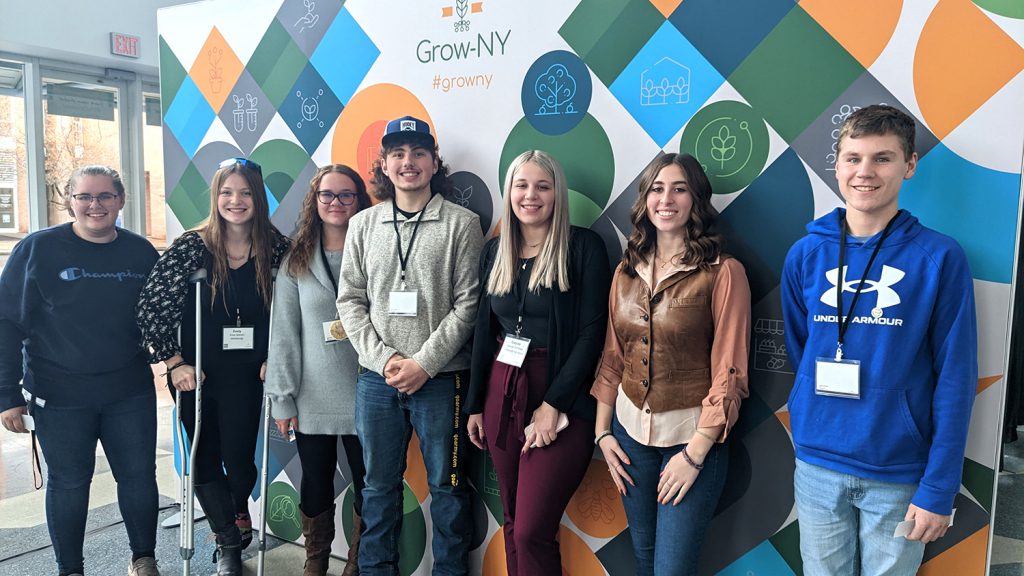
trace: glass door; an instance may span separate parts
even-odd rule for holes
[[[119,82],[55,73],[45,73],[43,77],[44,145],[45,188],[48,207],[48,223],[52,225],[70,221],[71,217],[66,207],[64,188],[72,171],[81,166],[93,164],[104,164],[121,172],[121,122],[118,105],[121,92]]]

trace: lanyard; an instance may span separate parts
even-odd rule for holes
[[[398,211],[396,202],[392,200],[393,214],[393,223],[396,234],[396,240],[401,269],[401,289],[406,290],[406,270],[408,259],[411,253],[414,240],[425,211],[426,205],[420,212],[412,232],[408,248],[408,252],[403,253],[401,238],[397,221]]]
[[[883,231],[871,255],[854,295],[850,308],[849,315],[843,316],[843,294],[846,283],[846,277],[844,267],[845,249],[848,226],[845,217],[840,213],[841,232],[839,250],[837,293],[837,311],[838,339],[836,356],[837,360],[842,359],[842,349],[844,338],[849,326],[852,315],[873,263],[883,243],[891,231],[893,225],[901,211],[898,212],[890,219]]]
[[[531,259],[526,259],[522,264],[514,286],[515,290],[520,292],[516,326],[515,329],[515,334],[518,338],[521,333],[526,296],[529,290],[529,279],[532,272],[532,266],[529,273],[527,270],[528,265],[531,261]],[[520,285],[525,272],[526,280],[525,286]]]
[[[320,241],[320,253],[323,264],[328,273],[336,297],[337,296],[338,290],[338,284],[330,264],[327,257],[323,242],[323,238],[321,234]]]

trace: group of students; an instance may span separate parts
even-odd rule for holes
[[[567,177],[553,156],[538,150],[524,152],[507,168],[499,234],[485,243],[478,216],[446,198],[451,182],[428,124],[408,116],[388,122],[372,177],[375,206],[359,173],[339,164],[318,169],[304,200],[293,242],[271,225],[260,166],[242,157],[225,160],[212,178],[210,220],[178,238],[160,258],[146,240],[114,225],[125,194],[118,174],[107,167],[82,167],[71,176],[66,197],[75,222],[31,234],[15,248],[0,279],[0,417],[6,429],[22,433],[31,419],[48,465],[47,520],[61,576],[83,573],[82,543],[97,439],[101,442],[115,478],[132,554],[129,575],[159,574],[154,558],[157,503],[154,456],[156,419],[149,361],[164,362],[169,388],[180,392],[184,421],[190,424],[196,383],[192,273],[203,267],[209,274],[202,292],[203,418],[194,488],[218,542],[217,574],[241,574],[241,550],[252,538],[247,502],[258,475],[253,458],[264,389],[280,433],[294,433],[302,469],[299,506],[306,545],[305,575],[325,575],[335,532],[334,478],[340,441],[353,474],[355,514],[345,575],[395,575],[398,569],[407,447],[416,432],[429,484],[434,575],[468,574],[472,518],[464,473],[468,442],[489,453],[497,472],[504,514],[502,528],[509,575],[562,574],[557,533],[563,513],[598,447],[625,507],[638,575],[696,574],[702,541],[726,482],[730,438],[748,390],[751,296],[743,265],[725,251],[708,179],[698,161],[683,154],[662,154],[644,169],[631,213],[632,229],[620,263],[613,272],[602,240],[590,230],[570,225]],[[889,106],[869,106],[850,115],[840,131],[836,174],[846,205],[812,222],[785,262],[781,289],[788,353],[798,372],[788,404],[797,459],[795,487],[804,571],[809,574],[913,574],[921,562],[924,544],[944,535],[957,491],[977,371],[972,278],[961,247],[898,208],[898,191],[916,168],[914,119]],[[903,538],[892,535],[904,520],[914,521]]]

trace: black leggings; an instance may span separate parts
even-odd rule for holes
[[[202,391],[202,422],[195,467],[192,473],[196,485],[226,481],[232,496],[235,513],[248,513],[248,501],[257,479],[258,473],[255,461],[255,452],[261,415],[263,389],[259,377],[259,364],[212,368],[203,368],[206,375]],[[194,436],[195,392],[182,392],[182,404],[179,408],[189,440]],[[169,385],[172,396],[176,390]]]
[[[296,441],[302,472],[300,487],[300,508],[307,517],[313,518],[330,509],[336,498],[334,482],[338,459],[338,440],[340,439],[345,452],[345,458],[351,470],[354,495],[354,510],[356,515],[362,516],[362,491],[364,487],[365,473],[362,455],[362,448],[356,435],[309,435],[296,432]]]

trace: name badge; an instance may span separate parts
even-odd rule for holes
[[[332,321],[326,321],[322,323],[324,338],[325,343],[340,341],[347,339],[347,335],[340,320],[334,320]]]
[[[389,316],[415,317],[417,314],[417,298],[418,292],[415,290],[395,290],[390,292],[389,299]]]
[[[223,326],[222,350],[252,350],[254,347],[254,334],[255,328],[252,326]]]
[[[506,334],[502,346],[496,359],[500,362],[517,367],[521,367],[529,349],[530,339],[516,336],[512,334]]]
[[[860,361],[844,359],[840,360],[826,357],[817,357],[816,362],[815,393],[821,395],[842,397],[860,399],[859,376]]]

